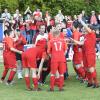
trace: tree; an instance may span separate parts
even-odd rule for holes
[[[92,11],[90,10],[96,10],[94,11],[99,12],[100,10],[100,0],[9,0],[9,3],[8,0],[0,0],[0,12],[4,11],[3,10],[3,9],[8,8],[11,13],[14,13],[17,7],[19,9],[22,14],[23,14],[27,7],[30,6],[30,9],[33,11],[38,8],[40,8],[41,9],[43,13],[47,10],[52,14],[50,15],[54,15],[53,16],[57,14],[58,10],[62,10],[62,13],[65,15],[71,15],[78,14],[83,10],[85,10],[88,14]]]

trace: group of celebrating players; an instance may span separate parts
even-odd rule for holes
[[[73,58],[73,67],[75,70],[81,81],[87,81],[87,87],[89,87],[98,88],[99,86],[98,79],[97,81],[96,62],[96,53],[95,49],[96,39],[95,33],[92,27],[86,25],[82,20],[82,16],[80,14],[77,22],[73,22],[72,32],[73,32],[71,39],[70,37],[69,39],[63,31],[61,32],[61,30],[60,24],[55,25],[57,26],[51,27],[49,34],[45,33],[45,28],[47,28],[43,24],[39,26],[39,34],[37,37],[34,45],[26,50],[23,49],[25,44],[27,43],[23,35],[19,32],[15,30],[5,30],[4,33],[5,37],[3,41],[4,47],[3,53],[4,63],[4,70],[1,78],[1,82],[3,83],[8,72],[8,70],[10,70],[10,74],[6,83],[8,85],[12,84],[13,79],[15,75],[17,67],[16,65],[18,62],[16,64],[16,58],[17,60],[21,59],[22,61],[23,68],[25,71],[25,77],[26,89],[30,91],[38,91],[42,90],[38,87],[38,83],[41,82],[45,82],[46,75],[47,76],[50,72],[50,87],[49,91],[54,91],[54,86],[57,85],[59,89],[59,91],[63,91],[64,81],[64,74],[68,72],[67,64],[66,59],[66,54],[68,49],[68,45],[73,45],[73,49],[74,53]],[[34,87],[32,88],[30,84],[30,74],[31,72],[32,82],[33,80]],[[80,32],[80,29],[82,29],[82,32]],[[62,29],[63,30],[64,30],[64,28]]]

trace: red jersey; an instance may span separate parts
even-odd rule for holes
[[[53,35],[50,31],[50,33],[48,33],[48,41],[52,39],[53,39]]]
[[[74,21],[68,21],[67,24],[67,28],[70,28],[71,30],[73,22]]]
[[[19,27],[20,30],[25,30],[25,26],[22,24],[20,24]]]
[[[30,29],[32,30],[36,30],[36,24],[32,23],[30,25]]]
[[[38,54],[38,50],[35,48],[29,48],[29,49],[22,53],[22,60],[23,68],[36,68],[37,66],[36,62]]]
[[[41,17],[39,16],[41,16],[41,12],[40,11],[36,11],[32,14],[35,16]]]
[[[39,48],[39,52],[38,52],[41,60],[43,52],[47,52],[46,51],[47,46],[48,34],[44,33],[44,35],[39,34],[36,39],[35,45],[37,45],[35,46]]]
[[[35,43],[37,47],[39,47],[41,49],[45,50],[46,46],[47,46],[48,34],[44,33],[44,35],[39,34],[36,39],[36,43]]]
[[[37,62],[36,62],[38,58],[39,60],[38,56],[39,58],[39,48],[35,47],[32,48],[29,48],[29,49],[22,53],[22,63],[24,68],[36,68],[37,66]],[[45,58],[46,57],[46,53],[43,53],[42,58]]]
[[[15,53],[11,51],[10,48],[13,47],[14,47],[14,43],[12,38],[8,37],[5,37],[3,41],[3,52],[5,53],[9,53],[13,54]]]
[[[9,49],[14,47],[13,39],[9,37],[5,37],[3,41],[3,49],[4,47],[3,53],[4,65],[6,65],[10,68],[15,68],[16,66],[16,57],[14,52]]]
[[[24,52],[27,58],[32,57],[32,60],[35,61],[36,61],[36,59],[38,56],[38,49],[34,47],[32,48],[27,49],[25,52]]]
[[[67,48],[66,43],[63,39],[59,38],[53,38],[48,44],[48,53],[51,54],[51,62],[65,62],[66,61],[65,58],[65,52]]]
[[[17,41],[16,41],[14,45],[15,45],[16,49],[23,51],[25,43],[26,44],[27,43],[25,38],[21,33],[20,36],[19,36]]]
[[[86,34],[85,39],[84,46],[85,52],[88,54],[97,52],[95,50],[96,40],[96,36],[94,32],[90,32],[92,33]]]
[[[79,41],[80,39],[80,37],[81,33],[77,31],[74,31],[72,37],[73,39]],[[76,53],[80,51],[79,44],[78,46],[77,44],[73,46],[74,54],[76,51]]]
[[[60,33],[60,38],[64,39],[65,37],[63,32]]]

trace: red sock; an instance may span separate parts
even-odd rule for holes
[[[12,81],[15,75],[16,71],[11,70],[10,73],[8,80],[10,83]]]
[[[88,83],[91,84],[92,84],[92,82],[91,73],[87,72]]]
[[[32,78],[33,84],[34,84],[34,88],[37,89],[38,87],[38,79],[36,78]]]
[[[95,71],[91,73],[91,77],[94,78],[97,76],[96,73],[96,71]]]
[[[8,69],[5,69],[3,72],[1,80],[4,80],[8,72]]]
[[[60,76],[59,81],[59,89],[62,89],[64,84],[64,76]]]
[[[25,77],[25,81],[27,89],[28,88],[30,88],[30,78],[29,77]]]
[[[55,76],[50,76],[50,89],[54,90],[52,89],[54,89],[55,80]]]
[[[79,75],[83,78],[85,78],[85,72],[83,68],[81,66],[78,70]]]
[[[94,79],[93,77],[94,84],[97,85],[98,85],[98,81],[96,76]]]
[[[59,78],[55,78],[55,85],[59,86]]]
[[[88,79],[88,75],[87,77],[88,73],[89,72],[85,71],[85,79],[89,80]]]
[[[91,77],[93,78],[94,84],[96,84],[97,86],[98,82],[97,80],[97,76],[96,69],[95,71],[91,73]]]

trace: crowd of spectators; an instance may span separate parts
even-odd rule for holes
[[[40,9],[36,9],[35,11],[31,11],[29,6],[24,13],[23,15],[19,13],[21,12],[17,9],[16,10],[14,14],[12,14],[7,10],[9,9],[5,9],[3,13],[1,14],[1,18],[4,18],[5,19],[4,23],[5,27],[5,31],[7,28],[11,28],[15,30],[15,29],[20,31],[22,35],[23,34],[24,35],[26,39],[28,44],[31,44],[35,42],[36,37],[39,33],[39,27],[42,23],[43,24],[46,26],[46,33],[49,33],[51,26],[55,26],[55,25],[60,23],[61,27],[60,25],[61,28],[66,28],[68,33],[67,35],[70,37],[72,33],[71,31],[73,22],[78,20],[78,15],[71,16],[66,14],[67,15],[63,15],[63,14],[60,9],[57,14],[54,15],[56,16],[51,16],[49,12],[47,10],[44,15]],[[96,44],[97,50],[100,54],[100,13],[97,14],[95,11],[91,11],[91,13],[89,17],[84,10],[81,13],[83,17],[82,18],[84,22],[92,27],[96,33],[97,41],[97,46]]]

